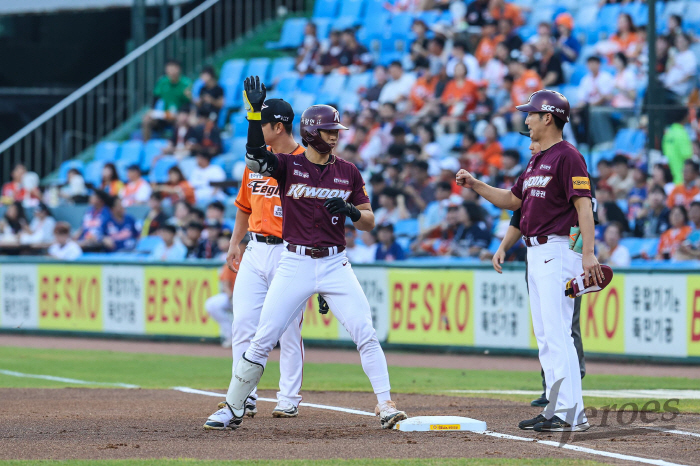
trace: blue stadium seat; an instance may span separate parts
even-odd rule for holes
[[[68,171],[72,169],[76,169],[82,173],[84,168],[83,161],[73,159],[62,162],[59,169],[59,173],[58,177],[59,183],[63,184],[67,182],[67,177]]]
[[[313,18],[331,18],[336,17],[337,13],[338,6],[339,0],[316,0],[314,5]]]
[[[347,79],[347,76],[335,73],[332,73],[326,76],[320,89],[319,94],[322,100],[334,100],[340,93],[344,91]]]
[[[235,137],[247,136],[248,126],[248,122],[245,113],[233,113],[230,122],[232,126],[234,138]]]
[[[390,31],[392,36],[406,35],[411,29],[414,17],[411,13],[397,13],[392,16],[391,21]]]
[[[95,154],[94,156],[95,160],[101,160],[107,162],[112,162],[118,158],[119,143],[115,141],[102,141],[97,144],[95,150]]]
[[[140,165],[141,160],[143,155],[143,151],[144,145],[142,141],[136,140],[130,140],[122,143],[119,155],[118,161],[123,163],[127,163],[130,165],[135,164]]]
[[[412,241],[412,239],[408,237],[397,237],[396,240],[397,244],[401,247],[406,254],[408,254],[410,250],[410,245]]]
[[[298,76],[295,74],[291,74],[280,79],[280,80],[275,88],[275,91],[285,95],[292,93],[297,90],[297,87],[299,80]]]
[[[350,92],[358,92],[362,88],[368,88],[372,77],[372,73],[373,72],[369,71],[364,73],[358,74],[353,74],[349,77],[347,82],[345,86],[345,89]]]
[[[174,166],[178,164],[177,159],[173,156],[165,156],[157,161],[150,173],[150,181],[157,183],[166,183],[168,180],[168,170]]]
[[[525,25],[518,28],[517,32],[519,36],[523,41],[527,41],[531,38],[535,36],[537,32],[535,27],[527,25]]]
[[[616,200],[616,203],[620,208],[625,215],[627,215],[629,211],[629,207],[628,200],[626,199],[620,199]]]
[[[367,15],[362,23],[367,30],[376,33],[381,33],[386,30],[389,22],[390,15],[385,11],[380,13],[372,15]]]
[[[334,19],[330,18],[315,18],[311,21],[316,25],[316,36],[320,42],[324,40],[324,39],[328,38],[332,25]]]
[[[375,17],[379,15],[385,16],[389,13],[385,6],[386,0],[366,0],[365,14],[365,18],[368,19]]]
[[[127,160],[118,160],[114,162],[114,163],[117,173],[118,178],[122,181],[125,182],[127,181],[127,170],[128,166],[133,165]]]
[[[601,27],[605,31],[609,34],[615,33],[617,29],[617,25],[618,17],[622,11],[620,4],[609,4],[603,6],[600,10],[598,16],[598,22]]]
[[[212,159],[212,163],[221,167],[224,171],[229,180],[232,176],[233,165],[241,159],[239,155],[235,153],[231,153],[218,156]]]
[[[357,17],[340,17],[332,22],[331,30],[336,31],[342,31],[349,28],[352,28],[360,24],[361,19]]]
[[[623,128],[616,135],[613,146],[613,151],[618,151],[630,154],[635,154],[643,149],[646,137],[644,131],[628,128]]]
[[[523,138],[524,137],[517,132],[509,132],[504,135],[500,140],[501,145],[505,149],[519,149]]]
[[[243,73],[247,62],[243,59],[232,59],[225,62],[221,69],[219,79],[221,83],[233,81],[237,82],[243,80]]]
[[[642,245],[642,252],[646,253],[647,257],[654,257],[657,252],[660,238],[646,238]]]
[[[438,137],[436,141],[444,152],[450,152],[454,146],[458,144],[461,138],[461,134],[457,133],[447,133]]]
[[[342,0],[340,3],[340,9],[338,13],[338,17],[350,17],[360,19],[363,15],[364,11],[365,1],[363,0]]]
[[[311,74],[303,77],[300,82],[298,86],[298,90],[305,93],[313,94],[317,92],[321,86],[323,82],[324,77],[321,75]]]
[[[553,21],[555,13],[555,7],[539,7],[533,10],[528,19],[527,25],[535,29],[539,23],[543,22],[550,23]]]
[[[197,164],[196,158],[193,156],[187,157],[181,160],[178,164],[178,166],[186,179],[191,172],[196,168]]]
[[[69,223],[73,232],[81,227],[83,217],[89,206],[88,204],[63,204],[52,209],[52,213],[56,221],[64,221]]]
[[[259,76],[261,80],[265,82],[268,81],[268,71],[270,63],[270,58],[254,58],[249,61],[246,69],[245,76]]]
[[[356,92],[346,91],[339,94],[337,98],[337,103],[341,112],[352,111],[357,112],[360,108],[360,95]]]
[[[412,238],[417,236],[419,232],[419,223],[417,219],[404,219],[406,220],[401,220],[395,223],[394,228],[394,232],[397,237],[403,236],[407,237]]]
[[[295,59],[292,57],[278,57],[280,58],[273,59],[271,65],[269,75],[269,79],[271,82],[281,78],[285,74],[294,70],[295,63]]]
[[[440,15],[438,11],[432,10],[423,11],[418,13],[418,18],[419,18],[426,23],[426,25],[430,26],[434,24],[440,20]]]
[[[204,80],[197,78],[192,85],[191,93],[193,97],[194,98],[198,98],[202,88],[204,87]]]
[[[160,237],[155,235],[145,236],[147,237],[140,238],[136,246],[135,252],[141,254],[149,254],[163,241]]]
[[[632,237],[628,238],[623,238],[620,240],[620,244],[626,247],[630,253],[630,257],[634,258],[640,256],[643,249],[644,243],[647,240],[644,238],[637,238]]]
[[[102,181],[102,171],[106,162],[102,160],[93,160],[86,165],[84,171],[84,178],[86,183],[91,183],[96,186],[100,186]]]
[[[224,91],[225,100],[224,101],[224,108],[228,109],[236,107],[240,107],[242,104],[243,79],[242,78],[236,81],[230,80],[232,81],[219,82]]]
[[[595,25],[598,19],[598,14],[599,10],[598,5],[592,2],[580,8],[574,17],[574,23],[577,27],[582,28],[591,26]]]
[[[495,254],[499,247],[500,247],[501,241],[498,237],[493,237],[490,243],[488,250],[493,254]]]
[[[295,115],[300,115],[309,107],[316,104],[316,95],[302,92],[296,92],[292,97],[291,104]]]
[[[152,163],[154,158],[162,153],[164,149],[168,146],[168,141],[164,139],[154,139],[147,142],[144,147],[144,154],[143,159],[141,163],[141,171],[148,172],[151,168]]]
[[[279,49],[291,49],[298,48],[302,43],[304,36],[304,30],[305,26],[308,21],[306,18],[288,18],[283,25],[280,40],[277,42],[270,42],[266,43],[266,48]]]

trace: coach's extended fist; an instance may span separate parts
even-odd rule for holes
[[[467,170],[461,169],[456,173],[456,182],[459,186],[463,186],[468,188],[472,188],[475,181],[477,180],[473,177]]]

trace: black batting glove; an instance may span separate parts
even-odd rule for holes
[[[247,112],[248,120],[261,120],[261,110],[266,97],[266,88],[264,84],[260,82],[260,78],[258,76],[245,78],[244,82],[243,101]]]
[[[321,294],[318,294],[318,298],[317,296],[319,307],[319,313],[324,315],[328,313],[329,311],[329,306],[328,304]]]
[[[345,201],[340,197],[336,197],[327,199],[324,203],[324,207],[333,215],[344,215],[350,218],[353,222],[357,222],[361,217],[361,212],[353,205]]]

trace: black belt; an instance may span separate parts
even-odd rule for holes
[[[533,243],[531,239],[531,237],[523,237],[524,240],[527,247],[530,247],[538,245],[546,244],[548,241],[548,237],[546,236],[537,236],[536,238],[537,244]]]
[[[314,259],[322,258],[330,256],[332,248],[326,247],[317,248],[305,247],[301,246],[303,252],[300,254],[304,255],[309,256]],[[287,245],[287,248],[290,252],[297,253],[297,245],[290,244]],[[337,252],[332,254],[340,253],[345,250],[345,246],[337,246]]]
[[[275,236],[269,235],[271,236],[266,236],[258,234],[255,234],[251,233],[251,236],[254,236],[256,241],[258,242],[265,243],[269,245],[273,245],[282,244],[283,242],[284,241],[280,238]]]

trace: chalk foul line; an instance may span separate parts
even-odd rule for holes
[[[665,389],[643,390],[621,389],[623,390],[583,390],[583,397],[612,398],[636,398],[667,399],[700,399],[700,390],[681,390]],[[517,395],[541,395],[542,391],[520,390],[442,390],[441,393],[472,394],[494,394]]]
[[[52,376],[50,375],[34,374],[30,374],[0,369],[0,374],[10,376],[24,378],[30,378],[54,381],[59,382],[72,384],[87,385],[109,386],[123,388],[141,388],[137,385],[123,383],[101,382],[88,381],[76,379]]]

